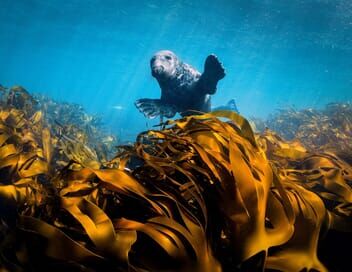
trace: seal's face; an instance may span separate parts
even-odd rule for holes
[[[152,74],[152,76],[159,80],[164,81],[170,79],[175,76],[177,68],[179,64],[179,62],[177,57],[172,51],[164,50],[156,53],[152,58],[150,62]]]

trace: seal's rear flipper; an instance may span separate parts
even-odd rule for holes
[[[239,111],[237,107],[235,99],[230,99],[232,100],[229,100],[227,104],[226,104],[229,108],[232,112],[233,111],[237,113],[239,113]]]
[[[170,105],[165,104],[159,99],[150,99],[144,98],[146,99],[140,99],[135,102],[135,105],[141,113],[143,113],[146,118],[153,119],[158,116],[163,116],[169,118],[173,117],[176,113],[176,109]]]
[[[238,113],[239,113],[239,111],[237,107],[235,99],[232,99],[228,101],[226,105],[224,105],[212,108],[211,111],[227,110],[232,111]]]
[[[218,81],[225,77],[225,70],[222,64],[215,55],[211,54],[207,58],[205,62],[204,69],[204,71],[199,81],[202,85],[202,89],[205,90],[206,95],[207,94],[214,94],[216,91],[216,89]]]

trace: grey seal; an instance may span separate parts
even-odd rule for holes
[[[190,65],[181,61],[172,51],[167,50],[163,50],[156,53],[150,60],[150,64],[152,75],[157,81],[161,89],[161,95],[160,99],[155,99],[143,98],[136,101],[135,105],[146,117],[151,119],[158,116],[172,118],[177,112],[184,116],[199,112],[209,112],[211,109],[211,95],[215,94],[218,81],[225,77],[225,70],[222,64],[214,54],[209,55],[205,60],[204,69],[202,74]]]

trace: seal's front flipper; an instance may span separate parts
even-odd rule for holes
[[[158,116],[163,116],[169,118],[173,117],[176,113],[176,109],[172,106],[167,104],[165,104],[159,99],[150,99],[144,98],[146,99],[140,99],[135,102],[135,105],[141,113],[143,113],[146,118],[152,119]]]
[[[201,75],[200,82],[202,88],[205,92],[207,94],[214,94],[216,91],[216,89],[218,81],[225,77],[225,70],[222,64],[219,60],[216,55],[210,54],[207,58],[205,62],[203,75]]]
[[[141,113],[143,113],[146,118],[152,119],[158,116],[159,115],[161,115],[160,110],[160,103],[161,103],[160,99],[140,99],[136,101],[135,100],[135,105]]]

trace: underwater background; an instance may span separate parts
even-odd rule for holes
[[[319,108],[328,103],[348,101],[352,99],[352,2],[348,0],[271,1],[209,0],[166,0],[162,1],[78,0],[61,1],[53,0],[0,0],[0,83],[5,86],[21,85],[31,92],[44,94],[55,100],[81,104],[89,113],[101,115],[105,124],[123,140],[134,140],[136,134],[157,124],[159,120],[146,120],[133,104],[135,100],[143,97],[156,98],[160,97],[160,89],[155,79],[151,76],[149,60],[156,51],[163,49],[172,50],[185,62],[202,71],[206,56],[215,52],[226,68],[226,77],[219,82],[217,93],[212,98],[213,106],[222,105],[234,97],[242,115],[265,118],[279,108],[293,106],[298,109],[310,107]]]
[[[352,1],[112,1],[0,0],[0,271],[192,271],[196,272],[235,271],[351,271],[349,246],[352,242],[352,55]],[[160,98],[159,86],[151,74],[149,62],[153,54],[162,49],[172,50],[183,60],[202,71],[205,58],[214,52],[226,68],[226,77],[219,82],[217,92],[212,98],[214,107],[224,105],[234,98],[240,113],[223,110],[171,120],[156,128],[160,118],[148,120],[133,105],[138,98]]]

